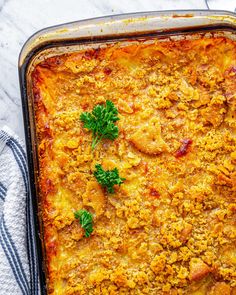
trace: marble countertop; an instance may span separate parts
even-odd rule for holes
[[[0,128],[4,125],[6,125],[16,132],[20,138],[24,139],[24,131],[22,117],[20,91],[18,79],[18,57],[21,49],[26,40],[35,32],[45,27],[67,22],[94,17],[131,12],[176,9],[218,9],[235,11],[236,5],[236,0],[141,0],[66,0],[0,0]]]

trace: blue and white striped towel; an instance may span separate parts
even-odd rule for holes
[[[33,223],[32,208],[31,200],[29,197],[27,167],[26,157],[22,142],[14,135],[10,129],[4,127],[0,132],[0,295],[36,295],[40,294],[38,278],[37,260],[35,250],[35,235]]]

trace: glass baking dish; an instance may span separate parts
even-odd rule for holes
[[[38,265],[40,277],[40,283],[42,294],[47,294],[46,281],[47,273],[45,265],[45,255],[43,237],[43,228],[40,216],[40,207],[39,190],[37,181],[38,173],[37,144],[34,109],[34,98],[32,94],[32,85],[31,74],[37,64],[48,57],[68,52],[72,52],[87,48],[94,48],[105,46],[109,43],[119,42],[121,45],[128,41],[133,43],[137,40],[147,40],[159,39],[164,41],[173,39],[196,38],[215,35],[224,36],[236,41],[236,14],[223,11],[214,11],[200,10],[192,11],[185,11],[174,11],[148,12],[118,15],[79,21],[48,28],[40,31],[35,34],[25,43],[20,54],[19,61],[19,74],[24,122],[29,171],[30,191],[30,199],[32,203],[33,213],[35,217],[35,228],[37,244],[38,261]]]

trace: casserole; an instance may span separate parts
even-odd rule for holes
[[[165,12],[100,19],[81,23],[77,32],[73,23],[67,32],[61,28],[50,29],[47,34],[36,35],[23,50],[20,60],[20,80],[26,88],[22,88],[23,99],[27,99],[23,105],[26,125],[31,124],[27,132],[29,164],[31,168],[31,190],[38,198],[35,209],[39,214],[46,274],[49,294],[218,294],[228,294],[235,291],[234,231],[235,159],[235,20],[233,14],[201,12],[175,13]],[[104,104],[108,100],[113,101],[119,112],[119,136],[114,142],[103,140],[93,152],[90,145],[92,134],[84,130],[79,118],[82,112],[92,110],[95,105]],[[110,170],[118,166],[121,176],[127,178],[114,195],[107,194],[96,181],[93,174],[97,163]],[[90,210],[94,216],[94,233],[88,238],[83,237],[83,231],[74,217],[74,211],[84,208]],[[94,26],[94,32],[88,32]],[[83,30],[88,30],[86,37]],[[58,33],[60,38],[54,39]]]

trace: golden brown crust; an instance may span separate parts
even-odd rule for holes
[[[208,38],[196,40],[173,41],[130,44],[122,47],[119,43],[102,49],[83,51],[50,58],[38,65],[33,74],[33,86],[35,102],[37,133],[39,140],[38,152],[40,167],[39,180],[47,259],[49,294],[194,294],[234,294],[236,285],[236,225],[235,221],[236,205],[236,136],[236,43],[224,38]],[[83,129],[79,118],[82,111],[91,111],[96,104],[103,103],[109,98],[119,109],[119,137],[114,141],[103,140],[92,153],[91,146],[91,133]],[[92,174],[97,163],[101,163],[105,169],[119,168],[120,175],[127,180],[116,191],[115,195],[108,195],[96,182]],[[82,229],[74,217],[73,212],[81,208],[86,208],[94,214],[94,232],[90,238],[84,238]]]

